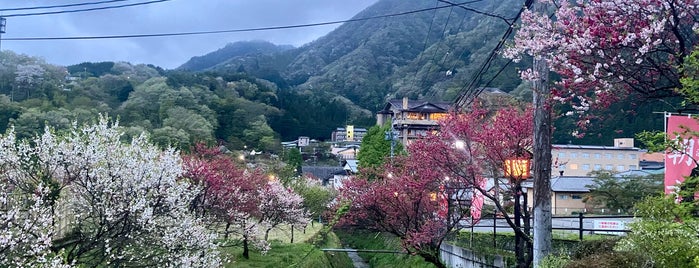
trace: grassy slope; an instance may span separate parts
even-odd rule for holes
[[[343,253],[326,253],[320,250],[322,248],[336,248],[341,247],[339,240],[335,234],[331,232],[316,246],[310,244],[311,239],[318,234],[322,227],[320,224],[315,224],[312,228],[309,224],[304,235],[302,230],[294,230],[294,243],[290,244],[290,228],[284,227],[272,231],[269,238],[271,242],[271,250],[264,255],[255,250],[251,250],[249,259],[242,258],[242,247],[234,247],[222,249],[224,256],[232,260],[224,266],[227,267],[235,267],[250,268],[254,267],[258,268],[267,267],[271,268],[286,267],[313,268],[318,267],[353,268],[351,261],[347,255]]]
[[[362,249],[401,250],[400,241],[396,238],[392,236],[375,232],[360,230],[351,231],[339,230],[335,231],[342,241],[350,247],[357,249]],[[421,257],[403,254],[371,253],[360,253],[360,256],[366,260],[372,267],[377,268],[407,267],[416,268],[433,268],[435,265],[425,262]]]

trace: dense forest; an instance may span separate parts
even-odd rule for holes
[[[354,16],[356,20],[342,25],[327,35],[301,47],[278,46],[264,41],[237,42],[205,55],[195,57],[174,70],[167,70],[151,65],[135,65],[125,62],[106,62],[84,63],[66,67],[53,65],[37,58],[4,50],[0,55],[0,133],[12,124],[20,137],[29,137],[49,126],[61,130],[76,122],[94,121],[99,113],[117,118],[129,137],[145,132],[159,145],[173,145],[185,149],[197,141],[224,144],[232,149],[247,148],[274,152],[280,150],[280,141],[296,140],[299,135],[322,140],[329,139],[332,130],[347,124],[369,127],[375,124],[374,115],[388,99],[406,97],[425,100],[452,101],[464,91],[508,26],[505,19],[514,17],[520,7],[514,0],[474,2],[467,7],[497,16],[488,16],[460,8],[441,8],[433,10],[434,1],[382,0]],[[614,137],[630,137],[643,130],[662,129],[663,116],[652,112],[673,111],[673,101],[635,100],[614,105],[605,117],[593,118],[594,127],[575,137],[577,129],[572,118],[557,116],[553,143],[568,143],[610,145]],[[530,87],[519,79],[518,70],[527,67],[530,61],[511,63],[497,56],[477,84],[498,89],[523,102],[531,101]],[[556,115],[564,114],[568,107],[558,105]],[[381,17],[382,14],[407,14]],[[408,13],[422,8],[428,11]]]
[[[9,124],[13,125],[18,136],[23,138],[30,137],[48,127],[63,129],[74,123],[90,122],[96,120],[99,113],[119,119],[119,124],[124,127],[128,137],[145,132],[150,133],[150,139],[160,145],[174,145],[184,149],[199,141],[225,144],[233,149],[247,146],[252,149],[271,151],[279,151],[281,140],[294,140],[301,134],[319,138],[328,137],[333,129],[346,123],[371,124],[374,118],[369,114],[362,118],[350,119],[347,105],[339,98],[325,98],[321,96],[279,87],[274,83],[239,73],[228,73],[167,71],[151,65],[133,65],[122,62],[85,63],[66,67],[52,65],[36,58],[3,51],[0,73],[0,129],[4,134]]]

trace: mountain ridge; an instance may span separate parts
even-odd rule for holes
[[[330,93],[345,97],[364,109],[374,110],[384,103],[387,99],[406,96],[412,98],[429,98],[437,100],[453,100],[466,83],[477,70],[481,60],[494,46],[501,34],[509,26],[498,19],[481,15],[455,7],[443,7],[435,9],[434,1],[424,0],[413,1],[381,0],[354,16],[352,20],[396,14],[402,15],[347,22],[341,25],[328,34],[298,48],[251,55],[240,55],[218,60],[216,64],[205,69],[189,69],[195,71],[240,71],[301,90]],[[514,16],[520,6],[513,0],[468,4],[470,8]],[[520,84],[519,78],[510,76],[506,81],[497,81],[493,86],[500,87],[508,93]],[[453,75],[448,77],[443,74],[450,70]],[[510,71],[515,74],[517,66],[512,66]],[[423,12],[409,13],[417,10],[428,10]],[[502,59],[496,64],[505,64]]]

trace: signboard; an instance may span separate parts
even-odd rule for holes
[[[623,235],[626,233],[619,230],[625,230],[625,221],[605,220],[594,220],[593,223],[594,234],[599,234]]]
[[[346,141],[353,141],[354,139],[354,126],[352,125],[347,125],[346,128]]]
[[[677,193],[677,185],[684,181],[684,177],[690,175],[691,171],[696,165],[694,160],[699,158],[699,145],[697,142],[697,137],[692,137],[682,133],[689,129],[695,131],[699,130],[699,124],[696,119],[688,116],[674,116],[668,116],[667,127],[667,136],[668,140],[674,140],[678,142],[677,144],[680,149],[666,152],[665,159],[665,172],[664,185],[666,194]]]
[[[309,137],[304,136],[300,136],[298,139],[298,146],[300,147],[304,147],[309,145]]]

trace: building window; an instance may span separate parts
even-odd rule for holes
[[[601,154],[599,153],[595,153],[594,156],[595,159],[601,159]]]
[[[420,120],[422,119],[422,115],[419,113],[411,112],[407,114],[407,119],[414,120]]]
[[[590,169],[590,165],[588,164],[583,164],[582,166],[582,170],[588,170]]]
[[[601,170],[601,164],[594,164],[594,170]]]
[[[449,114],[445,113],[432,113],[434,114],[430,114],[430,120],[436,121],[445,118]]]
[[[580,195],[572,194],[571,197],[572,199],[577,200],[582,199],[582,195]]]
[[[636,165],[629,165],[629,169],[632,170],[637,170],[638,169]]]
[[[605,170],[612,170],[613,169],[613,165],[609,164],[608,164],[606,165],[605,166]]]
[[[608,159],[612,159],[612,154],[610,153],[605,153],[605,158]]]
[[[625,166],[623,165],[618,165],[617,167],[617,171],[623,171],[625,170]]]
[[[569,196],[566,194],[561,194],[560,196],[559,194],[559,199],[563,200],[567,200]]]
[[[629,154],[629,159],[636,159],[637,158],[636,154]]]
[[[558,155],[559,158],[565,158],[566,157],[566,153],[564,152],[559,152]]]
[[[590,154],[588,153],[581,153],[581,157],[586,159],[590,158]]]
[[[577,158],[577,153],[575,152],[571,152],[570,154],[570,158]]]
[[[569,168],[572,170],[577,170],[578,168],[578,164],[569,164]]]
[[[618,154],[617,157],[617,159],[622,160],[624,159],[624,154]]]

